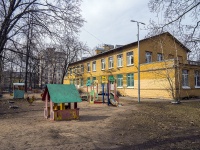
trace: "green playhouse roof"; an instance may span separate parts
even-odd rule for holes
[[[51,99],[53,103],[67,103],[82,102],[81,98],[80,97],[79,93],[74,84],[47,84],[47,89],[50,96],[50,100]]]

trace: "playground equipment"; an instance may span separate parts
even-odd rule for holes
[[[104,104],[105,102],[104,96],[107,95],[107,97],[108,105],[112,104],[114,106],[118,106],[119,102],[119,98],[116,93],[116,82],[114,77],[113,76],[109,76],[108,81],[107,78],[104,76],[102,76],[102,100]],[[105,94],[105,86],[107,83],[107,91]],[[113,93],[111,89],[111,83],[113,87],[112,87],[113,89]]]
[[[46,86],[42,99],[44,102],[45,100],[44,117],[46,118],[50,118],[50,120],[68,120],[79,119],[79,108],[77,108],[77,102],[81,102],[82,101],[78,92],[74,84],[68,84],[70,85],[64,84],[47,84],[47,88]],[[74,108],[71,107],[71,104],[74,103]],[[50,104],[50,106],[48,106],[48,101]],[[68,103],[67,104],[67,105],[64,104]]]
[[[89,79],[86,84],[87,88],[87,94],[88,92],[88,87],[92,88],[91,89],[88,95],[89,99],[89,102],[92,104],[94,104],[95,101],[98,100],[98,80],[93,80],[92,83]],[[94,86],[96,86],[96,92],[94,87]]]
[[[24,98],[24,93],[25,93],[24,89],[24,85],[26,84],[22,83],[13,83],[13,99],[22,98]]]

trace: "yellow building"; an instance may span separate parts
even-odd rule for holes
[[[200,97],[200,62],[189,61],[187,58],[187,54],[191,51],[182,44],[174,37],[169,33],[167,32],[162,34],[147,38],[140,41],[140,89],[142,99],[143,98],[177,99],[179,98],[192,97]],[[96,50],[96,55],[70,64],[68,74],[65,78],[64,84],[75,84],[79,88],[86,90],[86,84],[88,80],[98,80],[99,86],[98,86],[100,93],[101,89],[101,77],[105,76],[107,79],[112,76],[116,79],[117,87],[117,91],[121,93],[121,95],[137,97],[138,93],[138,43],[134,42],[126,45],[114,48],[109,45],[105,45],[101,53],[101,49]]]

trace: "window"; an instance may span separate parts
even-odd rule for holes
[[[75,66],[74,71],[75,75],[77,72],[77,68]]]
[[[87,63],[87,71],[90,72],[90,63]]]
[[[134,85],[134,79],[133,75],[135,75],[133,73],[129,73],[128,75],[127,73],[127,87],[133,87]]]
[[[127,55],[127,65],[133,65],[133,52],[128,52]]]
[[[96,77],[94,77],[93,76],[92,81],[96,80]]]
[[[79,79],[76,79],[76,85],[79,85]]]
[[[181,64],[183,61],[183,57],[182,56],[178,56],[178,60]]]
[[[69,71],[71,75],[72,73],[72,69],[70,67]]]
[[[188,87],[189,85],[188,74],[188,70],[182,70],[182,86],[184,87]]]
[[[118,76],[117,74],[117,87],[123,87],[123,75],[119,74]]]
[[[80,86],[83,86],[83,79],[81,77],[80,82]]]
[[[90,77],[88,77],[87,80],[88,82],[90,79]]]
[[[174,55],[170,54],[168,56],[169,59],[174,59]]]
[[[113,56],[109,57],[109,68],[113,68],[113,57],[111,57]]]
[[[152,62],[152,52],[146,52],[146,63],[148,63]]]
[[[84,65],[81,65],[81,73],[84,73]]]
[[[163,59],[163,55],[160,53],[158,53],[157,56],[157,61],[162,61]]]
[[[80,73],[80,66],[77,66],[76,69],[76,73]]]
[[[73,80],[70,80],[70,84],[73,84]]]
[[[195,87],[200,87],[200,75],[199,71],[195,71]]]
[[[121,54],[119,55],[117,55],[117,67],[122,67],[123,65],[123,55]]]
[[[104,70],[105,70],[105,59],[101,59],[101,69]]]
[[[95,71],[96,71],[96,61],[93,61],[92,64],[92,70]]]

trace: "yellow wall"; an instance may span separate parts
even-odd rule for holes
[[[140,42],[140,55],[141,69],[140,67],[141,74],[140,78],[141,88],[141,97],[146,98],[153,98],[172,99],[172,92],[177,92],[177,71],[175,67],[175,63],[174,59],[168,59],[168,56],[171,55],[176,56],[176,50],[178,54],[177,56],[181,56],[183,60],[181,63],[187,62],[187,52],[180,46],[176,43],[172,37],[164,34],[163,36],[147,39],[149,40],[144,40]],[[105,53],[104,55],[100,55],[96,57],[92,57],[83,61],[79,63],[72,64],[70,67],[72,68],[78,65],[84,65],[84,72],[78,75],[74,76],[74,74],[66,76],[63,84],[69,84],[71,79],[78,79],[80,78],[84,80],[84,86],[81,87],[86,90],[86,84],[88,76],[92,81],[92,77],[96,77],[100,84],[101,82],[101,76],[105,75],[108,79],[108,75],[112,75],[116,78],[118,74],[123,74],[123,87],[116,89],[123,95],[128,96],[137,97],[138,91],[137,86],[138,88],[138,76],[137,72],[138,64],[137,66],[138,58],[138,54],[137,43],[133,46],[129,46],[117,49],[111,53]],[[132,88],[127,87],[127,73],[134,73],[134,87]],[[126,53],[132,51],[133,51],[134,60],[134,64],[130,66],[127,66]],[[145,61],[145,54],[146,50],[152,52],[152,62],[148,64]],[[117,65],[117,55],[123,54],[123,66],[118,68]],[[163,51],[164,57],[169,60],[159,62],[157,60],[157,53],[162,53]],[[108,58],[113,55],[114,63],[114,67],[111,69],[108,68]],[[106,65],[105,70],[101,70],[101,59],[105,58],[105,63]],[[96,60],[96,71],[92,71],[92,62]],[[87,63],[90,63],[90,72],[87,71]],[[182,97],[185,96],[185,90],[181,89]],[[198,95],[196,89],[193,90],[194,95]],[[101,86],[99,83],[99,91],[101,91]],[[191,78],[191,84],[194,79]],[[181,73],[180,76],[181,79]]]

